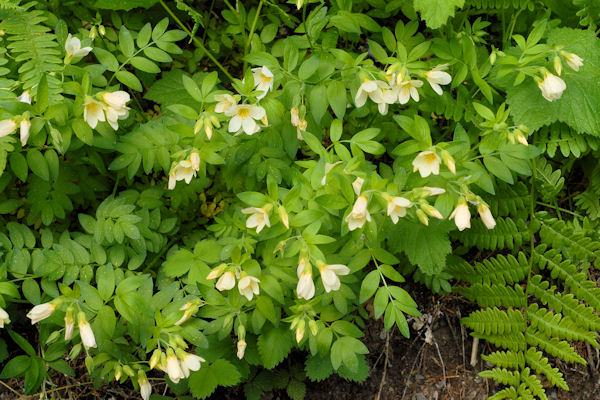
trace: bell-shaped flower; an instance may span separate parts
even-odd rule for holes
[[[362,228],[366,221],[371,221],[371,217],[367,207],[368,204],[366,196],[359,196],[355,202],[352,210],[345,220],[348,224],[348,230],[352,231],[359,228]]]
[[[240,339],[239,339],[237,343],[237,355],[238,359],[242,359],[244,356],[247,345],[247,344],[244,338]]]
[[[397,92],[397,99],[400,104],[407,104],[411,97],[417,103],[420,99],[419,93],[417,89],[423,86],[423,82],[419,80],[411,80],[409,79],[404,81],[400,82],[396,90]]]
[[[386,89],[390,89],[390,86],[385,82],[380,80],[376,80],[364,79],[357,92],[355,97],[355,101],[356,107],[362,107],[366,102],[367,98],[369,98],[374,102],[378,104],[385,103],[383,96],[382,88]]]
[[[430,174],[437,175],[439,174],[441,160],[437,153],[433,151],[423,151],[418,154],[413,161],[412,164],[414,168],[414,172],[418,170],[422,178],[429,176]]]
[[[270,222],[267,210],[264,208],[252,207],[242,209],[242,213],[251,215],[246,222],[246,227],[251,229],[256,228],[257,234],[260,233],[265,226],[270,227]]]
[[[180,357],[180,366],[182,371],[185,378],[189,377],[190,371],[198,371],[201,367],[201,362],[205,362],[205,359],[201,357],[194,354],[186,353],[182,351],[179,355]]]
[[[352,186],[354,191],[357,196],[360,195],[362,187],[362,186],[364,183],[364,179],[358,177],[353,181]]]
[[[263,107],[245,104],[239,105],[232,105],[225,110],[225,115],[231,118],[229,122],[228,129],[229,132],[237,132],[241,129],[248,135],[252,135],[261,129],[255,121],[265,118],[266,113]]]
[[[117,91],[113,92],[104,92],[100,95],[102,99],[106,104],[107,106],[116,110],[123,110],[130,109],[126,105],[130,100],[130,96],[128,92],[122,91]]]
[[[387,210],[387,214],[395,225],[398,222],[399,218],[404,217],[407,213],[407,208],[412,207],[412,202],[407,199],[403,197],[393,197],[388,201]]]
[[[24,117],[21,119],[20,126],[20,140],[23,148],[25,146],[30,136],[30,132],[31,124],[30,120]]]
[[[65,44],[66,58],[65,62],[67,63],[73,58],[83,57],[89,54],[93,47],[81,47],[81,42],[79,38],[73,36],[69,33],[66,40]]]
[[[82,312],[80,312],[78,317],[79,321],[78,325],[81,339],[82,343],[86,349],[93,348],[97,347],[94,334],[91,327],[89,323],[85,318],[85,314]]]
[[[543,75],[542,79],[538,81],[538,85],[542,93],[543,97],[547,100],[551,102],[560,98],[562,94],[566,88],[566,83],[559,77],[553,74],[546,70]]]
[[[16,97],[17,101],[28,104],[31,104],[32,100],[31,95],[29,90],[24,90],[17,98]]]
[[[460,232],[467,228],[471,228],[470,220],[471,216],[468,205],[464,201],[460,201],[456,208],[454,210],[449,217],[449,219],[454,219],[456,225]]]
[[[484,203],[480,202],[477,207],[480,216],[487,229],[492,229],[496,226],[496,222],[488,206]]]
[[[291,124],[296,127],[300,124],[300,118],[299,111],[298,107],[292,107],[290,111],[291,119]]]
[[[231,290],[235,285],[236,280],[233,271],[226,271],[219,279],[216,284],[215,287],[220,291]]]
[[[31,319],[31,323],[32,325],[48,317],[53,314],[57,307],[56,301],[51,301],[53,302],[49,302],[37,305],[32,308],[26,316]]]
[[[564,57],[569,67],[578,72],[580,67],[583,66],[583,59],[574,53],[562,52],[561,53]]]
[[[0,328],[4,328],[5,324],[9,324],[11,322],[8,314],[4,309],[0,307]]]
[[[102,122],[106,121],[105,113],[104,111],[105,107],[100,101],[94,100],[91,96],[87,96],[85,100],[84,107],[84,119],[92,129],[95,129],[99,121]]]
[[[262,92],[264,92],[256,98],[261,99],[265,97],[268,91],[273,90],[274,82],[274,76],[272,72],[265,66],[262,67],[252,68],[253,74],[255,89]]]
[[[214,111],[217,113],[224,113],[228,108],[232,106],[236,106],[238,101],[235,97],[228,94],[216,94],[218,95],[214,95],[215,100],[218,102],[215,107]]]
[[[340,264],[330,264],[330,265],[320,262],[318,266],[323,284],[326,292],[335,291],[339,289],[341,284],[340,280],[338,276],[341,275],[349,275],[350,270],[347,266]]]
[[[65,341],[69,341],[72,338],[75,324],[74,311],[73,307],[69,306],[65,314],[64,320],[65,324]]]
[[[308,300],[314,297],[315,291],[315,287],[312,275],[312,269],[310,263],[306,262],[305,257],[302,257],[299,262],[297,270],[298,282],[296,290],[298,298],[303,298]]]
[[[239,280],[238,285],[238,290],[240,294],[244,296],[251,302],[253,295],[259,295],[259,284],[260,280],[250,275],[245,275]]]
[[[442,70],[446,68],[446,64],[437,66],[424,74],[431,87],[438,95],[442,95],[443,91],[440,85],[446,85],[451,83],[452,79],[451,75]]]
[[[152,391],[152,387],[149,382],[145,374],[140,370],[138,377],[138,382],[140,389],[140,394],[143,400],[149,400]]]
[[[14,120],[10,119],[6,119],[4,120],[0,120],[0,138],[4,137],[14,132],[17,128],[17,124]]]
[[[174,383],[178,383],[181,379],[186,378],[180,364],[179,360],[171,348],[167,349],[166,366],[166,371],[168,375],[170,380]]]

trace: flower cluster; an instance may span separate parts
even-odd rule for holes
[[[238,289],[239,293],[251,301],[254,295],[259,295],[260,291],[259,286],[260,281],[259,279],[240,270],[240,268],[236,267],[232,269],[225,264],[222,264],[215,268],[207,275],[206,279],[211,280],[219,278],[215,286],[220,291],[232,290],[236,284],[236,278],[238,281]]]
[[[20,117],[10,119],[0,120],[0,138],[7,136],[16,131],[18,127],[20,130],[20,139],[22,147],[24,147],[29,139],[30,133],[31,123],[29,119],[25,113]]]
[[[543,67],[541,70],[541,77],[537,77],[535,78],[543,97],[550,102],[560,99],[567,86],[563,79],[559,77],[562,73],[562,63],[560,58],[557,54],[554,59],[554,67],[555,71],[559,76],[553,74]],[[563,51],[558,52],[565,60],[568,66],[575,71],[578,72],[583,65],[583,59],[574,53],[570,53]]]
[[[378,105],[379,112],[383,115],[387,114],[389,105],[397,103],[402,104],[406,104],[411,98],[417,103],[420,99],[419,91],[417,89],[423,87],[423,81],[416,79],[412,79],[410,75],[407,71],[395,72],[398,68],[393,66],[388,69],[385,80],[373,79],[363,76],[359,87],[355,96],[355,103],[357,107],[362,107],[366,102],[369,99]],[[421,74],[425,78],[432,88],[438,95],[442,95],[443,91],[440,85],[446,85],[452,82],[451,75],[444,71],[448,66],[443,64]]]
[[[206,360],[198,355],[187,353],[178,346],[176,347],[169,347],[165,353],[159,349],[156,349],[151,356],[149,363],[151,369],[157,368],[165,372],[173,383],[177,383],[182,379],[188,378],[191,371],[198,371],[201,367],[201,363]],[[181,338],[176,335],[174,341],[182,342]],[[183,342],[184,347],[188,346]]]
[[[96,128],[98,122],[107,122],[114,130],[118,130],[118,120],[126,119],[129,115],[129,109],[126,105],[130,100],[130,95],[124,91],[117,91],[113,92],[102,92],[97,94],[95,99],[91,96],[86,96],[84,104],[84,119],[92,129]]]
[[[188,184],[190,183],[193,177],[195,177],[200,167],[200,160],[199,153],[194,151],[190,154],[189,158],[173,164],[169,173],[168,189],[173,190],[176,186],[176,182],[183,180]]]

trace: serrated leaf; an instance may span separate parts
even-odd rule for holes
[[[273,368],[281,362],[290,352],[294,343],[290,329],[282,327],[267,329],[267,327],[265,332],[259,336],[257,341],[259,353],[265,367],[269,369]]]
[[[414,0],[414,9],[420,13],[421,17],[426,23],[429,28],[436,29],[445,24],[450,17],[454,16],[456,8],[461,8],[464,4],[464,0]]]

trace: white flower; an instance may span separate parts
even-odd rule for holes
[[[341,284],[338,275],[345,275],[349,274],[350,270],[347,266],[340,264],[336,264],[328,265],[321,262],[319,268],[324,287],[326,292],[334,291],[339,289]]]
[[[407,208],[411,207],[412,203],[407,199],[403,197],[394,197],[388,201],[387,214],[391,218],[393,223],[396,224],[400,217],[404,217],[407,212]]]
[[[148,380],[145,376],[138,378],[138,383],[140,387],[140,394],[143,400],[149,400],[152,390],[152,388]]]
[[[315,293],[315,287],[312,276],[312,269],[309,264],[307,264],[305,259],[306,258],[302,257],[299,262],[297,270],[298,282],[296,290],[298,298],[303,298],[307,300],[311,299]]]
[[[74,331],[75,320],[74,318],[73,311],[72,307],[69,307],[66,313],[64,318],[65,324],[65,341],[67,341],[71,339]]]
[[[50,316],[56,309],[56,304],[52,302],[47,302],[49,303],[45,303],[37,305],[32,308],[26,316],[31,319],[31,323],[32,325]]]
[[[180,311],[184,311],[184,313],[180,319],[173,324],[176,325],[180,325],[187,321],[197,310],[198,308],[198,303],[190,301],[188,302],[187,302],[179,308]]]
[[[246,341],[242,338],[243,339],[238,340],[237,345],[237,355],[238,359],[242,359],[244,356],[247,345]]]
[[[356,181],[353,181],[352,186],[356,195],[360,195],[362,186],[364,183],[364,179],[358,177],[354,180]]]
[[[239,280],[238,285],[238,290],[240,294],[244,296],[251,302],[253,295],[259,295],[259,284],[260,280],[254,277],[249,275],[245,275]]]
[[[100,102],[95,100],[89,95],[86,99],[84,106],[84,119],[92,129],[96,128],[98,121],[106,121],[104,110],[105,109],[104,105]]]
[[[198,371],[201,367],[201,363],[206,360],[194,354],[185,353],[180,360],[180,366],[185,378],[189,377],[190,371]]]
[[[471,228],[470,219],[471,215],[467,204],[463,202],[460,202],[450,216],[449,219],[454,219],[456,225],[460,232],[467,228]]]
[[[114,109],[119,110],[129,109],[125,104],[130,101],[130,96],[128,92],[122,91],[116,91],[114,92],[103,92],[101,95],[102,100],[110,107]]]
[[[422,189],[429,191],[428,196],[433,196],[443,194],[446,192],[445,189],[437,187],[430,187],[424,186]]]
[[[175,383],[178,383],[180,379],[185,378],[185,376],[181,368],[180,363],[178,359],[175,355],[172,349],[169,349],[168,351],[166,363],[167,363],[166,370],[170,380]]]
[[[298,127],[300,123],[299,109],[296,107],[292,107],[290,111],[291,117],[291,122],[293,126]]]
[[[4,137],[12,133],[17,129],[17,125],[15,121],[11,119],[6,119],[4,120],[0,120],[0,138]]]
[[[397,89],[398,101],[401,104],[406,104],[411,97],[417,103],[420,99],[417,89],[423,86],[423,82],[419,80],[408,80],[400,82]]]
[[[359,228],[362,228],[366,221],[371,221],[370,213],[367,208],[367,198],[364,196],[359,196],[356,201],[351,212],[345,219],[348,224],[348,230],[352,231]]]
[[[447,68],[445,64],[436,67],[429,71],[424,74],[431,87],[438,95],[442,95],[443,91],[440,85],[446,85],[451,83],[452,79],[451,75],[441,69]]]
[[[215,107],[215,112],[218,113],[222,113],[226,111],[228,107],[237,105],[237,99],[232,96],[228,94],[219,94],[214,96],[215,100],[219,101],[218,102]]]
[[[566,83],[559,77],[554,75],[548,71],[544,71],[543,81],[538,81],[538,85],[542,93],[543,97],[547,100],[551,102],[560,98],[563,92],[566,88]]]
[[[242,209],[242,213],[247,214],[251,214],[249,218],[247,219],[246,223],[246,227],[251,229],[256,227],[257,234],[261,232],[261,231],[265,226],[270,227],[270,222],[269,217],[267,211],[263,208],[253,207]]]
[[[73,36],[69,33],[65,43],[65,48],[67,57],[83,57],[89,54],[93,47],[85,47],[81,48],[81,42],[79,38]]]
[[[419,171],[421,177],[426,177],[430,175],[430,174],[437,175],[439,174],[441,160],[437,154],[433,151],[423,151],[418,154],[413,161],[412,164],[414,168],[414,171]]]
[[[20,123],[20,140],[23,148],[25,146],[30,136],[30,131],[31,123],[28,119],[24,118],[23,118]]]
[[[382,88],[390,89],[389,85],[385,82],[380,80],[374,80],[364,79],[357,92],[355,97],[355,101],[356,107],[362,107],[366,102],[367,98],[369,98],[374,102],[378,104],[385,103],[383,95]]]
[[[303,338],[305,333],[306,323],[304,320],[300,320],[297,325],[295,334],[297,343],[300,343]]]
[[[215,286],[219,291],[230,290],[235,286],[235,276],[233,272],[231,271],[227,271],[220,277]]]
[[[256,97],[259,99],[263,99],[269,90],[273,90],[274,80],[274,76],[272,72],[265,66],[262,67],[252,68],[253,74],[255,89],[264,92]]]
[[[198,152],[192,152],[189,159],[181,161],[172,168],[169,174],[169,178],[168,189],[171,190],[175,188],[177,181],[185,180],[188,185],[199,170],[200,160]]]
[[[488,206],[483,203],[480,203],[477,208],[480,216],[487,229],[492,229],[496,226],[496,222]]]
[[[21,95],[16,98],[19,102],[30,104],[31,104],[32,98],[31,100],[31,95],[29,90],[26,90],[22,92]]]
[[[241,105],[230,105],[225,111],[226,116],[232,117],[229,122],[228,131],[231,132],[237,132],[241,129],[248,135],[252,135],[260,129],[255,120],[261,120],[267,115],[263,107],[244,104]]]
[[[110,107],[105,107],[104,110],[106,114],[106,120],[109,124],[114,130],[118,130],[118,120],[126,119],[129,115],[129,108],[125,107],[124,109],[117,109]]]
[[[4,328],[5,324],[9,324],[11,322],[8,314],[5,310],[0,307],[0,328]]]
[[[325,172],[323,177],[321,181],[321,186],[324,186],[326,183],[326,179],[329,172],[337,165],[341,163],[342,163],[342,161],[338,161],[334,163],[326,163],[325,166]]]
[[[573,53],[565,53],[564,56],[566,61],[570,68],[571,68],[576,71],[579,71],[579,67],[583,66],[583,59],[577,55]]]
[[[94,334],[89,323],[84,319],[80,318],[79,323],[79,329],[81,340],[83,344],[86,349],[93,348],[97,347]]]

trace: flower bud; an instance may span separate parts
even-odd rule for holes
[[[162,353],[160,349],[157,348],[153,353],[150,359],[149,364],[150,369],[154,369],[160,362],[161,356]]]
[[[311,333],[313,336],[317,336],[317,335],[319,332],[318,324],[314,320],[310,320],[309,322],[309,326]]]
[[[555,56],[553,61],[554,65],[554,69],[559,76],[561,75],[562,71],[562,62],[559,56]]]
[[[425,213],[420,209],[416,209],[416,214],[420,222],[426,226],[430,225],[429,224],[429,219]]]
[[[443,215],[434,207],[427,203],[421,203],[420,205],[422,210],[430,216],[439,219],[443,219]]]
[[[246,341],[242,338],[243,339],[238,340],[237,345],[237,355],[238,359],[242,359],[244,356],[247,345]]]
[[[304,320],[300,320],[297,325],[296,330],[296,339],[297,343],[300,343],[302,340],[304,336],[305,332],[305,326],[306,324]]]

